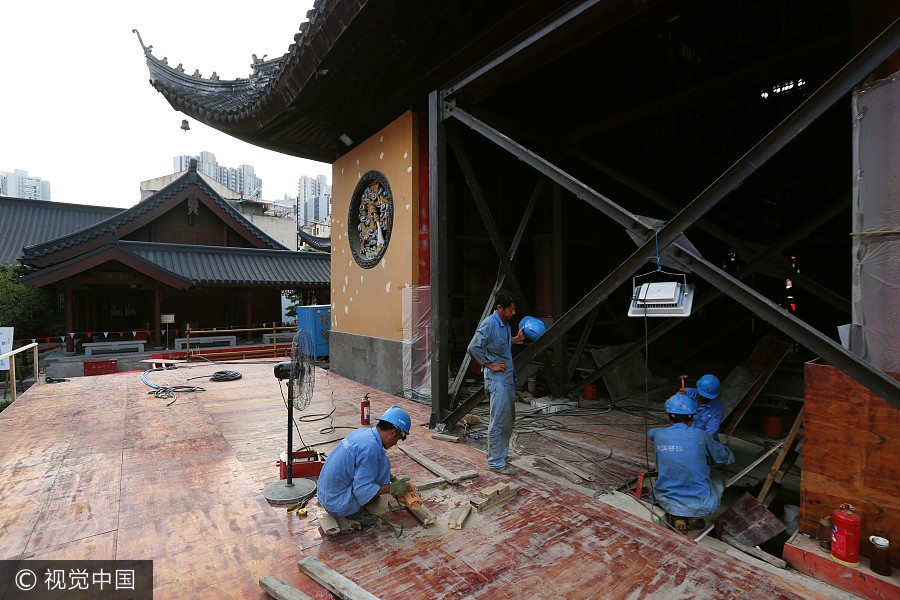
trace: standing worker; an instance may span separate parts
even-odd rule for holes
[[[410,489],[407,477],[394,481],[390,472],[390,462],[385,451],[408,437],[411,423],[409,414],[398,406],[390,406],[378,420],[375,427],[354,430],[340,442],[327,458],[318,479],[317,499],[319,503],[327,512],[336,517],[346,517],[358,521],[364,525],[374,524],[378,518],[368,514],[365,505],[381,494],[390,494],[401,497]]]
[[[711,466],[723,466],[733,463],[735,459],[730,449],[712,438],[702,429],[691,427],[697,409],[694,400],[683,394],[677,393],[666,401],[665,410],[671,423],[669,427],[651,429],[647,435],[653,446],[658,477],[654,489],[654,497],[666,511],[668,521],[679,532],[686,533],[688,529],[705,527],[704,517],[718,510],[724,488],[724,478],[721,472],[711,472]]]
[[[509,293],[502,291],[496,295],[495,311],[482,321],[468,347],[468,352],[483,368],[485,390],[490,402],[490,423],[488,429],[488,466],[493,471],[509,475],[516,475],[516,468],[507,465],[509,444],[513,429],[515,416],[515,377],[511,346],[522,341],[525,337],[522,329],[513,337],[511,333],[510,321],[516,314],[516,302]]]
[[[692,426],[706,431],[714,440],[718,440],[718,432],[724,417],[724,405],[717,398],[720,388],[720,380],[712,374],[704,374],[697,382],[697,388],[685,388],[685,394],[697,403],[697,410]]]

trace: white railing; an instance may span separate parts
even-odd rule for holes
[[[9,357],[9,378],[12,384],[12,403],[17,399],[16,367],[15,355],[33,348],[33,357],[34,379],[36,384],[38,381],[38,343],[35,342],[0,355],[0,361]]]

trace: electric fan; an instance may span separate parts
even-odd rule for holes
[[[264,490],[264,496],[270,503],[277,504],[293,503],[313,495],[317,485],[310,479],[300,478],[295,482],[292,475],[293,467],[293,410],[302,411],[309,406],[314,390],[314,365],[313,344],[309,333],[304,329],[299,329],[292,342],[291,351],[291,360],[277,363],[274,368],[274,375],[280,381],[287,380],[288,391],[287,400],[288,419],[287,440],[287,453],[285,459],[287,466],[286,479],[267,485]]]

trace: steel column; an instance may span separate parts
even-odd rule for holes
[[[429,191],[431,298],[431,381],[432,405],[431,427],[442,421],[444,413],[449,409],[448,385],[449,377],[449,280],[447,271],[449,267],[448,220],[446,173],[446,150],[442,108],[438,91],[432,91],[428,97],[429,157]]]

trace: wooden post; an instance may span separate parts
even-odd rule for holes
[[[73,304],[73,292],[71,284],[67,284],[64,291],[65,301],[66,343],[66,352],[74,353],[75,348],[74,343],[74,335],[72,336],[68,335],[69,332],[75,332]]]
[[[161,346],[161,290],[158,284],[153,291],[153,297],[154,307],[153,312],[154,334],[154,344],[157,348]]]

